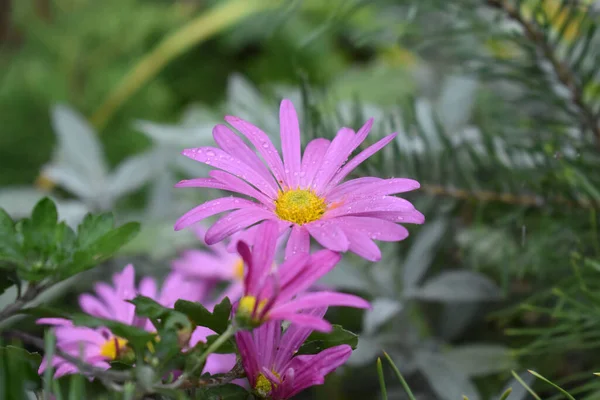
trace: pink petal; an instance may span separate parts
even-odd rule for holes
[[[376,262],[381,259],[381,253],[378,247],[371,239],[368,235],[364,233],[350,227],[344,226],[344,231],[350,243],[349,250],[366,259],[370,261]]]
[[[237,333],[235,339],[241,357],[242,363],[248,379],[253,388],[256,384],[256,380],[261,370],[258,364],[259,355],[251,333],[247,331],[242,331]]]
[[[281,323],[269,321],[253,331],[254,340],[260,350],[259,353],[259,364],[263,366],[269,366],[270,370],[273,364],[276,352],[280,344],[281,328]]]
[[[356,230],[365,233],[371,239],[383,241],[400,241],[405,239],[409,235],[408,231],[405,227],[383,219],[368,217],[364,217],[362,213],[360,216],[350,216],[338,217],[336,220],[343,223],[344,232],[348,235],[348,230]]]
[[[346,164],[331,180],[329,184],[329,188],[333,188],[359,165],[368,158],[375,153],[392,141],[396,137],[397,133],[392,133],[367,148],[361,152]]]
[[[266,194],[276,195],[278,187],[272,175],[264,164],[256,154],[247,144],[226,126],[219,124],[213,130],[213,136],[217,144],[224,150],[231,155],[237,158],[253,169],[269,183],[273,187],[273,192]]]
[[[225,190],[229,190],[229,188],[224,184],[212,178],[196,178],[192,179],[179,181],[175,186],[176,188],[197,187],[215,188]]]
[[[248,266],[248,282],[245,284],[247,293],[257,294],[254,291],[258,290],[265,278],[270,273],[274,260],[277,243],[279,236],[279,225],[274,221],[269,220],[260,224],[256,233],[257,237],[262,239],[256,241],[253,247],[252,256],[252,261],[251,266]]]
[[[347,143],[340,143],[340,147],[338,150],[334,150],[335,137],[326,155],[322,170],[323,172],[321,178],[317,183],[316,189],[319,194],[323,194],[326,187],[328,187],[331,180],[350,156],[353,151],[364,141],[372,126],[374,121],[371,117],[363,126],[360,130],[347,141],[343,138],[341,139]],[[329,164],[329,168],[326,168],[326,161],[331,157],[331,163]],[[320,178],[318,175],[316,179]]]
[[[139,294],[143,296],[155,299],[157,295],[157,287],[155,279],[150,277],[145,277],[140,281],[139,288]]]
[[[181,257],[172,261],[171,263],[173,270],[177,271],[189,277],[196,277],[206,279],[228,280],[233,279],[232,270],[236,257],[232,253],[230,258],[226,258],[218,257],[209,252],[198,250],[188,250],[183,253]]]
[[[284,392],[282,398],[291,398],[306,388],[324,383],[324,377],[345,363],[350,357],[352,353],[352,348],[348,345],[339,345],[324,350],[314,355],[301,355],[294,357],[290,363],[286,368],[298,371],[294,380],[294,384]]]
[[[383,219],[389,221],[401,223],[408,223],[423,224],[425,220],[424,215],[420,212],[416,210],[412,210],[408,211],[377,211],[361,213],[360,216],[363,217],[370,217],[374,218]]]
[[[256,223],[266,219],[274,218],[274,214],[271,212],[255,206],[256,207],[246,207],[232,212],[220,219],[207,231],[205,239],[207,244],[210,245],[221,241],[232,234],[248,227]]]
[[[341,197],[346,201],[350,201],[364,197],[372,197],[390,195],[414,190],[420,187],[420,185],[416,180],[401,178],[395,178],[391,179],[379,179],[373,182],[358,186],[351,190],[346,191],[341,195],[342,191],[336,191],[341,194],[334,196],[332,192],[328,197],[332,201],[336,200]]]
[[[281,371],[285,364],[289,362],[301,346],[312,332],[312,329],[296,325],[290,325],[285,331],[280,342],[280,346],[276,355],[274,362],[274,370]],[[318,318],[323,318],[328,308],[320,308],[307,310],[306,315],[311,315]]]
[[[277,302],[283,302],[287,301],[296,295],[303,292],[311,287],[318,280],[332,270],[341,259],[341,254],[328,250],[321,250],[312,254],[304,265],[299,263],[289,263],[292,265],[285,265],[280,266],[281,273],[280,278],[280,291],[277,297]]]
[[[334,222],[328,221],[316,221],[304,225],[312,237],[324,247],[334,251],[343,252],[348,251],[349,243],[341,228]]]
[[[319,195],[322,189],[328,184],[331,178],[351,153],[353,150],[352,146],[355,135],[352,129],[343,127],[339,130],[329,146],[316,173],[311,186]]]
[[[318,138],[309,142],[306,146],[302,160],[302,169],[300,175],[300,187],[305,188],[311,187],[314,178],[317,173],[318,172],[328,148],[331,142],[328,139]]]
[[[44,325],[61,326],[73,326],[73,324],[71,320],[60,318],[41,318],[36,320],[37,325],[38,324]]]
[[[178,219],[175,225],[175,230],[180,230],[199,221],[222,212],[247,207],[257,207],[256,203],[248,200],[234,197],[225,197],[212,200],[204,203],[194,208],[186,213]]]
[[[265,205],[268,209],[274,209],[274,203],[272,198],[259,191],[244,181],[226,172],[215,170],[211,170],[209,175],[226,186],[226,190],[234,191],[256,199]]]
[[[299,183],[299,174],[301,170],[301,150],[300,131],[298,119],[296,111],[291,101],[287,99],[283,99],[280,105],[280,131],[283,159],[288,187],[296,188]]]
[[[188,148],[182,151],[183,155],[194,160],[225,171],[230,173],[250,183],[264,193],[273,193],[273,187],[258,173],[240,160],[231,155],[219,148],[211,147]]]
[[[378,182],[382,181],[384,179],[373,177],[362,177],[347,181],[339,185],[334,188],[328,193],[326,197],[328,202],[333,202],[338,200],[356,191],[365,186]]]
[[[285,182],[285,178],[283,164],[278,152],[269,138],[262,130],[250,123],[240,118],[232,116],[226,116],[225,121],[227,122],[244,135],[255,147],[267,164],[279,184],[281,185]]]
[[[121,273],[117,273],[113,275],[113,281],[115,285],[115,290],[118,297],[122,300],[127,300],[131,299],[136,296],[135,279],[135,272],[134,268],[132,264],[128,264]]]
[[[293,225],[286,247],[285,254],[285,260],[296,254],[308,253],[310,249],[310,236],[306,228],[297,225]]]
[[[349,294],[336,292],[330,292],[320,291],[322,292],[307,293],[302,296],[283,304],[275,306],[268,314],[274,316],[283,313],[296,313],[301,310],[320,307],[341,306],[366,309],[370,308],[369,302],[357,296]]]
[[[323,217],[329,219],[342,216],[360,214],[368,212],[382,211],[395,212],[393,211],[410,212],[414,210],[414,206],[408,201],[399,197],[389,196],[381,196],[376,198],[364,198],[354,201],[350,201],[332,209],[326,211]]]
[[[204,373],[216,374],[229,372],[236,364],[236,354],[210,354],[207,359],[204,367],[203,372]]]
[[[325,320],[319,317],[303,314],[299,314],[293,311],[289,312],[284,310],[274,310],[269,312],[268,319],[275,321],[288,321],[293,324],[306,328],[322,332],[330,332],[332,328],[331,324]]]
[[[111,319],[113,316],[111,310],[107,309],[106,305],[101,302],[95,297],[89,294],[83,293],[79,298],[79,305],[82,310],[86,313],[93,316],[103,318]]]

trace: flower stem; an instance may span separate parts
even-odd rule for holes
[[[235,326],[232,323],[204,352],[200,357],[198,363],[193,367],[191,371],[183,373],[177,380],[170,384],[165,385],[161,385],[162,388],[174,389],[178,388],[186,382],[190,375],[194,374],[205,362],[210,354],[211,354],[217,350],[226,342],[233,337],[237,330]]]

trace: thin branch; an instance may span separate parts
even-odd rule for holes
[[[241,363],[239,360],[236,364],[229,372],[221,374],[216,374],[210,377],[202,377],[195,380],[189,379],[183,382],[179,387],[183,389],[206,388],[223,385],[230,383],[235,380],[245,377],[245,372]]]
[[[43,291],[49,287],[46,285],[41,285],[31,284],[27,289],[23,295],[0,311],[0,322],[1,322],[11,317],[17,313],[28,303],[33,300]]]
[[[599,203],[586,199],[571,200],[563,196],[554,196],[550,198],[545,198],[536,194],[528,195],[523,195],[482,190],[468,190],[433,184],[422,184],[420,190],[432,196],[443,196],[463,200],[473,200],[485,202],[496,202],[513,205],[517,205],[535,207],[541,207],[550,204],[563,205],[575,208],[591,209],[600,207]]]
[[[543,56],[552,66],[553,71],[560,82],[569,90],[571,99],[573,103],[579,111],[583,118],[586,126],[592,131],[597,141],[597,144],[600,148],[600,124],[592,109],[585,102],[583,98],[583,91],[579,84],[578,78],[568,65],[559,59],[555,53],[544,32],[540,30],[537,24],[526,20],[522,15],[517,8],[510,4],[505,0],[487,0],[487,4],[492,7],[499,9],[505,12],[508,17],[519,24],[524,30],[525,35],[541,52]]]
[[[56,355],[62,358],[68,362],[74,365],[83,373],[87,373],[104,381],[117,382],[124,382],[132,379],[132,374],[128,371],[117,371],[105,370],[86,363],[80,359],[69,354],[57,348],[55,350]],[[8,337],[17,338],[38,348],[43,351],[45,345],[44,340],[26,333],[18,331],[8,331],[1,334]]]

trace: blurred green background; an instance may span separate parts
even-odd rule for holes
[[[171,189],[178,178],[200,176],[207,170],[181,163],[180,149],[210,143],[212,126],[228,113],[248,119],[274,136],[278,135],[277,106],[282,97],[292,98],[301,114],[304,143],[313,136],[331,137],[341,125],[357,128],[370,116],[378,120],[369,141],[396,130],[399,139],[363,165],[356,174],[415,178],[423,184],[419,193],[407,195],[428,218],[424,227],[410,227],[411,235],[404,243],[383,245],[384,259],[376,265],[365,265],[349,255],[326,283],[367,296],[377,305],[371,314],[336,309],[330,317],[363,335],[350,367],[331,377],[326,385],[304,395],[327,399],[379,398],[374,359],[385,349],[407,376],[420,399],[498,398],[504,387],[512,386],[514,400],[531,398],[510,372],[513,368],[529,383],[534,381],[525,369],[535,369],[587,399],[600,399],[600,384],[590,375],[600,367],[595,353],[600,345],[599,301],[593,294],[600,288],[600,249],[597,208],[600,203],[600,124],[598,12],[592,1],[362,0],[0,0],[0,205],[16,216],[24,216],[45,192],[62,201],[61,216],[74,224],[86,210],[114,209],[121,220],[141,220],[143,232],[118,258],[53,295],[55,300],[72,305],[78,292],[89,289],[91,279],[104,279],[132,260],[140,273],[164,274],[179,249],[199,245],[192,236],[173,232],[172,225],[180,214],[213,194]],[[92,175],[80,175],[72,160],[78,157],[88,160]],[[387,370],[390,398],[406,398]],[[560,398],[549,385],[535,382],[543,398]],[[101,171],[103,159],[119,175]],[[73,114],[56,111],[59,104]]]

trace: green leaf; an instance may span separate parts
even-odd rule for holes
[[[83,242],[86,246],[78,249],[74,256],[73,263],[62,271],[60,278],[64,279],[78,273],[86,270],[111,257],[125,244],[138,234],[140,227],[139,223],[131,222],[125,224],[102,235],[92,242],[89,241],[93,234],[86,232],[87,237]],[[105,220],[99,227],[103,229]]]
[[[24,258],[21,252],[21,247],[17,239],[14,223],[11,218],[5,210],[0,209],[0,261],[4,261],[13,262],[19,264],[24,262]]]
[[[101,214],[87,214],[79,225],[77,232],[78,237],[77,241],[79,248],[85,248],[91,245],[107,233],[111,231],[114,225],[114,216],[110,213],[105,213]]]
[[[213,312],[214,326],[210,328],[217,333],[223,333],[227,329],[231,312],[232,307],[230,299],[226,296],[220,303],[215,306]]]
[[[195,400],[244,400],[248,399],[250,395],[245,389],[240,386],[231,383],[227,384],[210,388],[198,389],[196,391]]]
[[[328,333],[318,332],[313,332],[308,338],[298,351],[298,354],[314,354],[331,347],[346,344],[351,346],[354,351],[358,344],[358,335],[346,330],[339,325],[333,325],[332,331]]]
[[[150,298],[143,296],[138,296],[128,301],[136,306],[135,311],[136,315],[153,319],[158,319],[163,317],[173,310],[163,306],[154,300]]]
[[[144,296],[136,296],[138,297],[128,301],[136,306],[136,315],[149,318],[153,323],[157,329],[168,329],[172,330],[191,329],[192,325],[190,321],[186,315],[173,309],[165,307],[152,299]]]
[[[199,326],[203,326],[208,328],[219,334],[224,332],[227,328],[231,311],[231,301],[226,297],[221,303],[215,306],[213,314],[209,311],[201,304],[184,300],[178,300],[175,304],[174,309],[186,315],[195,324]]]
[[[31,353],[20,347],[11,345],[0,346],[0,358],[4,359],[5,370],[0,369],[0,374],[4,374],[7,382],[8,386],[16,384],[19,380],[19,385],[23,383],[25,387],[32,389],[38,386],[41,382],[40,377],[37,371],[41,362],[42,356],[37,353]],[[6,390],[10,393],[10,387]]]
[[[18,278],[14,272],[15,271],[8,271],[0,269],[0,295],[1,295],[9,288],[15,284],[19,282]]]

